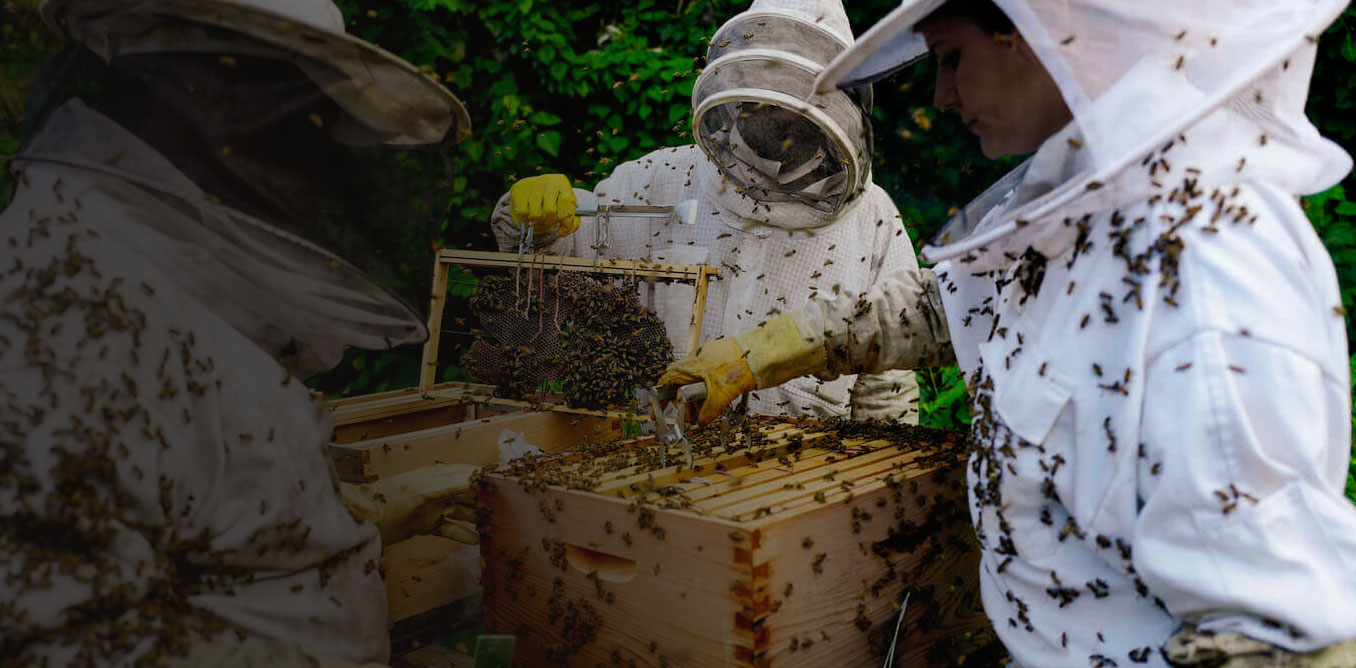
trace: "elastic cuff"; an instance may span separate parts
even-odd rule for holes
[[[738,333],[735,338],[741,348],[747,355],[748,364],[760,388],[776,387],[790,380],[812,374],[825,372],[827,364],[827,356],[824,349],[822,335],[813,328],[809,315],[804,309],[796,309],[788,313],[774,318],[754,330]]]

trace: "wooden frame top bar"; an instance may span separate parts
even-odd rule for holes
[[[633,275],[694,281],[704,275],[711,276],[719,275],[719,269],[703,265],[684,265],[646,262],[635,260],[593,259],[554,255],[520,255],[512,253],[449,250],[445,249],[438,252],[439,263],[482,267],[558,269],[620,275]]]

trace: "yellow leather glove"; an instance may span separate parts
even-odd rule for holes
[[[824,371],[828,363],[822,335],[814,331],[805,310],[799,309],[772,319],[755,329],[711,342],[700,347],[695,354],[671,364],[657,384],[661,386],[679,386],[701,381],[706,383],[706,398],[700,408],[697,420],[699,424],[709,424],[722,414],[741,394],[762,388],[774,387],[795,378]]]
[[[471,486],[471,478],[476,470],[475,466],[440,464],[417,469],[371,483],[359,485],[341,483],[341,498],[351,513],[358,519],[376,523],[385,546],[419,534],[436,534],[468,544],[477,544],[479,538],[472,520],[476,492]]]
[[[692,355],[671,364],[658,381],[659,386],[681,386],[701,381],[706,384],[706,397],[700,408],[697,420],[698,424],[708,424],[723,414],[727,407],[743,393],[758,389],[757,383],[743,351],[734,338],[721,338],[703,345]]]
[[[531,223],[536,233],[541,234],[558,227],[557,233],[559,237],[566,237],[578,229],[580,222],[576,213],[577,199],[568,178],[561,174],[546,174],[518,180],[510,189],[510,214],[516,224]]]

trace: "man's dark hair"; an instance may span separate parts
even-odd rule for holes
[[[1011,19],[991,0],[949,0],[918,23],[919,28],[935,20],[943,18],[957,18],[971,21],[984,31],[997,34],[1010,35],[1017,31]]]

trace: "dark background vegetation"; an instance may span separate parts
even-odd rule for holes
[[[458,147],[440,243],[451,247],[493,249],[486,222],[491,206],[516,178],[561,171],[587,188],[619,164],[661,146],[689,143],[690,92],[706,49],[705,39],[726,19],[748,6],[745,0],[635,0],[625,3],[584,0],[477,2],[466,0],[409,0],[363,3],[339,0],[351,32],[395,52],[439,77],[469,106],[475,134]],[[939,117],[930,105],[932,63],[924,62],[876,86],[876,180],[894,197],[913,240],[926,240],[948,216],[1011,165],[984,160],[973,138],[952,117]],[[18,148],[25,90],[40,64],[61,48],[35,14],[36,0],[18,0],[0,4],[0,163]],[[1325,134],[1356,153],[1356,10],[1349,10],[1324,34],[1309,106],[1310,116]],[[1349,176],[1339,187],[1305,199],[1306,210],[1336,263],[1348,313],[1356,313],[1356,182]],[[417,382],[418,348],[383,353],[352,351],[341,367],[314,381],[330,394],[365,393],[410,386]],[[921,371],[926,421],[936,426],[958,426],[968,421],[962,388],[954,368]],[[897,0],[851,1],[850,16],[859,32],[897,5]],[[454,362],[461,339],[446,337],[443,358]],[[440,369],[445,380],[465,377],[453,362]],[[8,201],[10,182],[0,183],[0,206]],[[464,297],[471,286],[457,281],[452,290]],[[1356,338],[1352,316],[1348,316],[1349,339]],[[1356,479],[1350,479],[1347,490],[1356,498]]]

